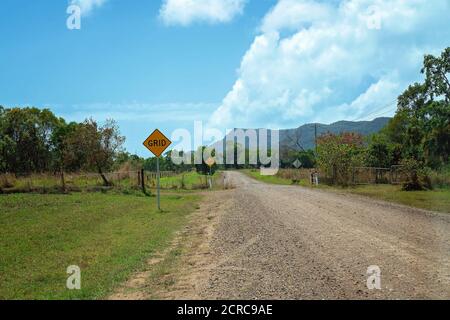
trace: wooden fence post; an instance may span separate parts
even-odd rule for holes
[[[144,174],[144,169],[141,169],[140,174],[140,179],[142,191],[145,195],[146,193],[145,178]]]
[[[66,186],[65,181],[64,170],[61,165],[60,176],[61,182],[62,192],[65,193],[66,191]]]
[[[137,171],[137,186],[141,186],[141,172],[139,171]]]

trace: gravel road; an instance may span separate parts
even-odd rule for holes
[[[210,208],[218,219],[209,241],[208,263],[202,262],[202,270],[195,270],[196,274],[204,272],[204,284],[196,295],[200,298],[217,299],[419,299],[425,298],[450,299],[450,215],[430,212],[347,194],[333,193],[294,186],[269,185],[256,181],[238,172],[226,172],[226,178],[237,188],[215,197],[216,204]],[[367,268],[375,265],[381,269],[381,290],[367,288]]]

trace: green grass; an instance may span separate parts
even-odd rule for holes
[[[160,181],[161,187],[163,189],[181,189],[183,176],[184,176],[184,180],[185,190],[194,190],[203,188],[207,187],[207,177],[199,174],[194,171],[190,171],[192,172],[187,172],[170,177],[162,177]],[[213,186],[220,187],[220,179],[221,175],[220,172],[216,172],[213,176]],[[154,190],[154,187],[155,181],[153,181],[152,186]]]
[[[286,185],[292,185],[294,184],[292,180],[290,179],[284,178],[277,175],[269,176],[264,176],[260,174],[260,170],[248,169],[244,169],[246,170],[242,170],[242,172],[255,179],[263,182],[271,184]],[[307,182],[305,179],[301,179],[299,183],[297,184],[304,186],[306,186]]]
[[[379,199],[398,203],[423,209],[450,213],[450,189],[438,189],[431,191],[402,191],[401,186],[391,185],[369,185],[365,186],[360,186],[344,189],[349,192]]]
[[[276,175],[272,176],[264,176],[260,175],[260,171],[258,170],[251,170],[247,169],[245,170],[241,170],[251,177],[263,182],[271,184],[289,185],[292,184],[292,180],[282,178]]]
[[[182,177],[184,176],[184,180],[185,186],[188,189],[192,189],[197,185],[201,184],[202,181],[204,184],[204,177],[200,175],[193,171],[192,172],[188,172],[177,175],[176,176],[168,177],[161,178],[161,185],[164,187],[169,188],[172,186],[182,187],[181,186]]]
[[[93,299],[105,297],[132,273],[144,267],[146,261],[153,253],[161,250],[168,245],[175,232],[186,223],[188,214],[198,206],[199,197],[194,195],[164,195],[161,202],[164,212],[156,211],[156,198],[96,193],[77,193],[69,195],[49,195],[21,194],[0,196],[0,299]],[[71,265],[78,265],[81,269],[81,290],[66,290],[66,268]]]
[[[62,193],[62,187],[60,175],[44,174],[34,174],[26,177],[19,177],[17,178],[12,175],[0,175],[0,189],[4,189],[6,193],[26,193],[30,192],[39,193]],[[94,189],[97,187],[103,187],[103,182],[99,174],[73,174],[65,173],[65,179],[66,189],[70,191],[83,191]],[[120,191],[128,191],[140,189],[138,182],[137,172],[132,173],[119,173],[107,174],[108,179],[114,186],[113,190]]]
[[[435,211],[450,213],[450,189],[446,188],[429,191],[403,191],[399,185],[364,185],[346,188],[334,187],[321,184],[318,188],[334,192],[347,192],[361,195],[383,200],[406,205],[418,208]],[[251,170],[241,170],[246,174],[251,177],[260,181],[273,184],[288,185],[292,185],[292,180],[278,176],[261,176],[259,171]],[[312,187],[306,179],[302,179],[300,183],[301,186]]]
[[[62,193],[61,179],[58,175],[44,174],[35,174],[27,177],[21,177],[17,178],[12,175],[0,175],[0,194],[3,192],[7,194],[14,193],[26,193],[57,194]],[[169,177],[162,177],[160,183],[162,189],[184,191],[205,189],[208,185],[206,176],[198,174],[194,171],[190,171]],[[72,192],[105,190],[101,177],[97,174],[65,174],[66,190]],[[132,172],[116,173],[105,174],[113,186],[108,188],[109,192],[128,194],[139,192],[141,188],[136,170]],[[152,179],[145,179],[146,187],[153,192],[156,188],[156,178],[147,173],[147,177]],[[221,174],[217,171],[213,176],[213,183],[214,189],[218,189],[222,187]],[[184,176],[184,186],[182,182]]]

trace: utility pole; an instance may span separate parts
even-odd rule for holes
[[[315,150],[317,156],[317,123],[315,123]]]

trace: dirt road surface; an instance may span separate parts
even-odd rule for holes
[[[353,195],[334,193],[293,186],[270,185],[259,182],[238,172],[226,172],[226,179],[234,185],[236,189],[212,193],[208,196],[192,226],[185,231],[187,253],[183,256],[173,286],[164,288],[158,296],[165,299],[194,298],[203,299],[411,299],[450,298],[450,214],[434,213]],[[368,266],[378,266],[381,271],[381,290],[367,288]]]

